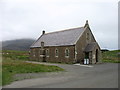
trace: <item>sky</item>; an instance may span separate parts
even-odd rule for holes
[[[88,20],[90,28],[98,43],[102,49],[106,48],[111,50],[118,49],[118,0],[0,0],[0,40],[4,41],[7,40],[17,39],[26,38],[31,38],[36,39],[41,35],[43,30],[45,30],[46,34],[48,32],[60,31],[61,30],[72,28],[84,26],[84,25],[87,19]]]

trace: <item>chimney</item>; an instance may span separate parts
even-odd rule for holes
[[[42,35],[46,34],[45,33],[44,29],[42,32]]]
[[[44,42],[42,40],[41,44],[41,48],[44,48]]]
[[[85,27],[89,27],[88,20],[86,20],[86,22],[84,26]]]

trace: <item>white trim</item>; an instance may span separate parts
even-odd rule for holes
[[[57,57],[59,56],[54,56]]]
[[[40,55],[40,57],[45,57],[45,55]]]
[[[75,44],[75,60],[77,60],[77,49]]]
[[[50,56],[45,56],[48,57]]]
[[[46,49],[46,57],[49,57],[49,49]]]
[[[69,56],[65,56],[65,58],[69,58]]]

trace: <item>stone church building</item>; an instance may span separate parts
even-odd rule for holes
[[[41,62],[54,62],[63,63],[61,62],[68,63],[76,63],[85,64],[85,59],[88,65],[89,64],[95,64],[100,62],[101,58],[101,50],[93,35],[89,26],[88,21],[86,21],[86,23],[83,27],[73,28],[65,30],[48,33],[44,33],[46,32],[44,30],[42,34],[30,47],[30,59],[33,60]]]

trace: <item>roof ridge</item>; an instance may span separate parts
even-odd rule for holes
[[[78,27],[74,28],[71,28],[62,30],[50,32],[44,34],[44,35],[56,33],[61,32],[67,31],[80,28],[85,28],[83,27]]]

